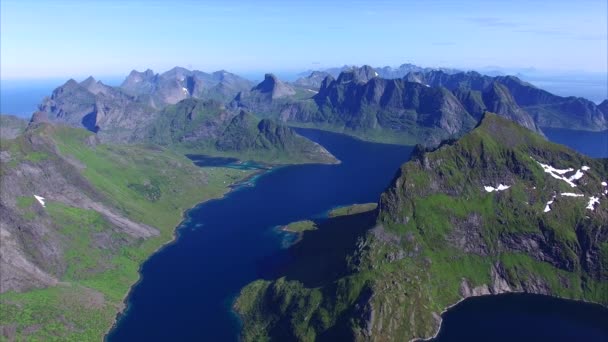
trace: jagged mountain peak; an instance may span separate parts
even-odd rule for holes
[[[275,99],[283,97],[290,96],[295,94],[295,90],[290,86],[284,83],[278,79],[275,75],[271,73],[266,73],[263,81],[253,88],[251,91],[266,95],[270,95],[271,99]]]
[[[375,69],[368,65],[365,65],[361,67],[352,67],[347,70],[341,72],[337,79],[338,83],[348,83],[352,81],[359,83],[365,83],[379,75],[375,70]]]

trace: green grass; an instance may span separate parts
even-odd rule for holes
[[[34,197],[28,197],[21,196],[17,197],[17,205],[19,208],[24,209],[28,208],[34,203],[35,199]]]
[[[364,204],[355,204],[341,207],[331,210],[328,214],[329,217],[334,217],[357,214],[374,210],[377,208],[377,203],[366,203]]]
[[[78,129],[45,126],[27,134],[35,134],[54,143],[62,156],[56,156],[48,152],[36,153],[25,139],[17,139],[2,147],[10,150],[17,163],[60,163],[62,158],[69,158],[82,166],[79,171],[91,188],[84,187],[83,192],[96,192],[90,194],[129,219],[146,224],[157,229],[158,235],[147,239],[135,238],[117,228],[96,211],[69,206],[62,203],[47,200],[45,211],[58,233],[63,253],[63,263],[68,267],[54,270],[62,284],[57,286],[20,293],[8,292],[0,295],[1,310],[0,325],[16,326],[17,340],[50,341],[77,341],[100,340],[110,327],[130,288],[137,280],[139,267],[153,252],[172,239],[176,227],[182,219],[184,211],[205,200],[220,197],[229,190],[229,185],[251,175],[252,171],[223,168],[201,168],[194,166],[190,160],[172,151],[150,145],[98,145],[91,148],[83,142],[91,133]],[[28,220],[39,220],[40,215],[28,209],[35,201],[29,197],[17,197],[17,207],[26,211],[24,215]],[[91,305],[91,298],[97,298],[95,305]]]
[[[308,220],[304,220],[302,221],[298,221],[290,223],[286,225],[281,228],[282,230],[294,233],[300,233],[306,231],[313,230],[317,229],[315,222]]]

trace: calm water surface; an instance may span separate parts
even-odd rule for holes
[[[241,187],[221,199],[204,203],[190,211],[187,219],[179,228],[177,241],[150,258],[142,267],[142,280],[130,293],[128,310],[108,337],[109,341],[164,341],[168,340],[233,341],[238,339],[239,322],[231,310],[232,301],[242,287],[286,262],[284,238],[274,227],[298,220],[322,216],[333,207],[355,203],[375,202],[394,175],[400,164],[408,160],[412,149],[408,147],[367,143],[341,135],[314,130],[300,129],[300,133],[322,144],[343,162],[339,165],[303,165],[278,168],[255,178],[255,187]],[[540,296],[519,294],[475,298],[462,302],[444,314],[444,322],[437,341],[608,341],[608,310],[600,306]],[[595,133],[550,129],[543,129],[549,140],[566,145],[592,157],[608,157],[608,136],[605,132]],[[229,159],[192,157],[198,165],[227,165],[238,168],[257,168],[255,164],[241,164]]]
[[[608,341],[608,309],[599,305],[560,299],[546,296],[523,294],[505,294],[507,295],[477,297],[468,299],[458,304],[443,315],[444,320],[438,336],[434,341],[440,342],[463,341],[596,341]]]
[[[338,165],[304,165],[283,167],[269,172],[258,178],[254,187],[242,187],[221,199],[207,202],[190,211],[187,219],[179,229],[177,241],[151,257],[142,267],[142,280],[133,289],[129,298],[128,310],[108,337],[109,341],[165,341],[170,340],[225,341],[238,340],[239,322],[231,311],[232,301],[242,287],[284,261],[283,237],[273,227],[294,221],[322,215],[333,207],[355,203],[376,202],[402,163],[409,159],[412,147],[367,143],[342,135],[312,130],[297,130],[302,134],[320,143],[343,162]]]

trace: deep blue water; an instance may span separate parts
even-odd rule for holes
[[[376,202],[402,163],[409,159],[412,147],[367,143],[342,135],[312,130],[298,130],[302,134],[320,143],[343,162],[338,165],[304,165],[283,167],[269,172],[258,178],[254,187],[242,187],[222,199],[206,202],[190,211],[186,222],[178,229],[178,240],[151,257],[142,267],[142,279],[131,292],[127,313],[108,337],[109,341],[131,341],[135,340],[158,341],[174,340],[225,341],[238,340],[239,322],[231,311],[232,301],[242,287],[254,280],[284,259],[283,238],[274,227],[303,219],[320,216],[333,207],[355,203]]]
[[[608,158],[608,130],[599,132],[592,132],[543,127],[542,130],[550,141],[565,145],[584,154],[594,158]]]
[[[142,267],[142,279],[130,293],[128,310],[108,337],[109,341],[145,340],[150,341],[180,340],[233,341],[238,339],[239,323],[231,310],[232,301],[242,287],[286,262],[285,233],[278,232],[274,227],[298,220],[323,216],[330,208],[354,203],[375,202],[394,175],[400,164],[408,160],[412,148],[362,142],[345,136],[321,131],[300,129],[302,134],[322,144],[343,162],[338,165],[303,165],[278,168],[255,178],[255,186],[238,188],[224,198],[203,203],[189,212],[188,218],[179,228],[177,241],[151,257]],[[584,303],[527,295],[484,297],[465,301],[445,314],[439,341],[480,340],[551,340],[606,341],[608,337],[597,321],[608,322],[607,312]],[[591,156],[608,156],[597,144],[603,144],[604,136],[593,133],[544,131],[551,140],[567,145]],[[223,160],[198,156],[199,165],[236,164],[230,159]]]
[[[599,305],[565,300],[546,296],[523,294],[508,294],[504,295],[470,298],[458,304],[443,315],[444,320],[438,336],[434,340],[438,342],[463,341],[602,341],[608,341],[608,309]]]

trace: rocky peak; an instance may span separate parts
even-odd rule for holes
[[[98,81],[94,78],[90,76],[79,84],[90,92],[94,94],[98,94],[101,93],[106,94],[111,91],[110,90],[111,87],[109,87],[104,84],[100,81]]]
[[[278,79],[275,75],[269,73],[265,75],[264,80],[255,87],[254,87],[253,91],[256,91],[262,94],[270,94],[272,99],[274,99],[294,95],[296,91],[290,86],[284,83]]]
[[[482,94],[483,100],[489,111],[499,114],[533,131],[541,133],[540,129],[536,125],[533,119],[526,111],[519,107],[507,87],[497,82],[493,82],[487,91]]]
[[[357,83],[366,83],[375,77],[378,77],[378,74],[371,66],[365,65],[361,67],[353,67],[348,70],[341,72],[337,79],[338,83],[348,83],[353,81]]]

